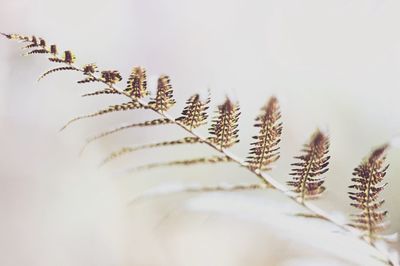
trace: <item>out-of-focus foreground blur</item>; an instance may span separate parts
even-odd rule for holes
[[[79,76],[75,73],[56,73],[38,84],[37,77],[52,65],[40,56],[22,57],[17,43],[0,39],[0,50],[0,266],[97,265],[382,265],[370,255],[370,249],[322,222],[290,216],[300,209],[275,191],[224,193],[182,193],[132,200],[145,190],[160,186],[231,184],[257,182],[256,178],[234,165],[208,166],[163,169],[128,175],[124,170],[143,163],[212,154],[207,148],[200,146],[172,148],[139,152],[99,169],[98,164],[109,153],[121,147],[184,136],[172,127],[130,130],[94,143],[79,157],[79,151],[87,137],[121,123],[139,121],[153,117],[142,111],[121,113],[76,123],[60,134],[58,130],[68,119],[120,101],[119,97],[80,98],[81,94],[97,88],[93,85],[79,86],[75,82]],[[172,112],[178,116],[186,98],[195,92],[211,89],[214,107],[228,94],[240,101],[242,112],[240,127],[241,142],[231,150],[244,158],[254,130],[252,123],[259,109],[271,95],[276,95],[281,102],[284,128],[280,159],[271,175],[281,182],[287,181],[292,159],[317,126],[328,132],[331,139],[331,165],[327,177],[327,192],[316,204],[345,221],[352,212],[347,194],[353,168],[376,146],[395,139],[400,132],[400,32],[400,2],[378,0],[294,1],[179,0],[159,1],[120,0],[108,1],[0,0],[0,31],[9,33],[36,34],[58,44],[61,49],[73,49],[80,64],[95,62],[103,69],[119,69],[126,78],[132,66],[145,66],[151,79],[161,74],[170,74],[178,104]],[[400,231],[400,197],[400,151],[393,147],[388,156],[390,166],[386,179],[389,184],[383,193],[391,222],[388,234]]]

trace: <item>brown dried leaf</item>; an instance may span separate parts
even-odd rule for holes
[[[309,199],[317,198],[326,189],[323,185],[324,179],[321,175],[327,172],[330,156],[326,156],[329,151],[329,138],[318,129],[312,136],[310,142],[304,145],[303,151],[303,155],[296,157],[300,162],[291,164],[297,168],[293,168],[290,174],[292,176],[292,180],[287,182],[288,185],[294,187],[293,191],[297,193],[302,203],[306,198]]]
[[[213,119],[211,127],[209,128],[209,132],[211,136],[208,139],[221,149],[228,148],[232,146],[239,141],[238,136],[238,122],[240,114],[239,109],[239,105],[232,103],[230,99],[227,98],[225,102],[222,105],[218,106],[217,114],[215,118]]]
[[[182,116],[181,116],[175,120],[179,122],[180,122],[191,130],[207,123],[208,114],[207,113],[207,109],[209,108],[208,104],[210,103],[210,97],[209,97],[204,101],[201,100],[199,94],[196,94],[192,96],[187,100],[186,105],[183,111],[182,112]]]
[[[112,153],[104,160],[102,164],[105,164],[124,155],[135,152],[136,151],[145,149],[161,147],[172,146],[184,144],[190,144],[201,143],[200,139],[196,137],[185,137],[185,138],[177,140],[160,142],[158,143],[147,144],[134,147],[124,147],[117,151]]]
[[[267,104],[263,107],[260,115],[256,118],[256,122],[255,127],[259,127],[259,135],[252,137],[257,141],[250,144],[252,145],[247,160],[250,168],[254,169],[258,169],[262,171],[271,170],[270,164],[278,160],[280,156],[278,143],[279,144],[282,131],[282,123],[278,122],[281,117],[279,109],[279,105],[277,100],[275,97],[271,97]]]

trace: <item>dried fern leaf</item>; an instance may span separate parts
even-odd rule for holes
[[[152,188],[142,193],[137,197],[130,201],[128,205],[133,204],[139,201],[147,198],[151,198],[159,196],[164,196],[177,193],[187,193],[210,192],[226,192],[249,191],[255,190],[264,189],[268,188],[266,184],[262,183],[263,184],[223,184],[212,186],[206,186],[198,184],[185,185],[179,184],[167,184]]]
[[[380,185],[384,178],[389,165],[384,165],[386,157],[387,143],[372,152],[369,157],[363,160],[359,166],[354,169],[353,176],[355,177],[350,180],[355,183],[348,188],[355,190],[348,193],[350,198],[353,202],[350,205],[362,211],[360,213],[353,215],[352,223],[350,225],[364,232],[365,237],[372,243],[378,238],[378,234],[385,229],[387,225],[384,221],[388,213],[387,211],[379,211],[380,207],[383,205],[384,201],[379,199],[379,195],[387,184]]]
[[[54,56],[56,56],[58,54],[58,50],[56,45],[54,44],[53,43],[50,47],[50,53]]]
[[[95,77],[87,77],[87,78],[77,81],[78,84],[88,83],[95,82],[102,82],[104,81]]]
[[[214,156],[212,157],[206,157],[191,159],[185,160],[169,161],[171,162],[155,163],[149,164],[137,167],[129,170],[129,172],[132,172],[146,170],[157,168],[173,166],[187,166],[199,164],[212,164],[229,162],[233,161],[227,156]]]
[[[71,120],[64,125],[60,130],[61,131],[63,130],[71,124],[75,122],[83,119],[95,117],[100,116],[105,114],[119,111],[123,111],[139,109],[143,108],[147,108],[141,104],[137,102],[131,102],[124,103],[122,104],[112,105],[106,108],[94,113],[82,116],[77,117]]]
[[[323,185],[325,179],[321,176],[329,170],[328,168],[330,156],[326,156],[329,150],[329,139],[325,134],[318,130],[312,135],[310,142],[304,145],[303,151],[303,155],[296,157],[300,162],[294,163],[291,165],[297,167],[292,169],[291,175],[293,176],[293,180],[287,182],[288,185],[294,187],[293,191],[297,193],[302,203],[306,198],[310,199],[318,197],[325,189]]]
[[[204,186],[196,188],[186,188],[188,189],[181,191],[184,192],[228,192],[245,191],[252,190],[265,189],[267,188],[266,184],[240,184],[238,185],[232,185],[228,186],[224,185],[216,186]]]
[[[40,38],[39,39],[39,44],[38,45],[43,48],[46,48],[46,41],[44,39]]]
[[[47,59],[50,61],[56,63],[65,63],[64,59],[63,59],[56,57],[52,57]]]
[[[124,90],[132,97],[138,99],[142,98],[148,95],[149,93],[147,90],[147,80],[146,71],[144,68],[140,67],[134,67],[132,70],[128,80],[126,89]]]
[[[36,49],[34,50],[33,50],[27,53],[27,55],[38,54],[46,54],[50,52],[46,49]]]
[[[171,85],[170,84],[170,80],[168,76],[164,75],[158,79],[158,84],[156,96],[154,99],[150,100],[149,105],[156,110],[162,112],[164,112],[170,109],[176,102],[173,98],[173,90]]]
[[[76,57],[72,52],[67,50],[68,51],[64,51],[63,61],[68,64],[72,64],[75,63]]]
[[[91,64],[87,64],[82,67],[83,71],[85,75],[91,75],[97,72],[98,72],[97,67],[98,66],[92,63]]]
[[[247,159],[247,164],[248,162],[250,168],[254,169],[258,169],[262,171],[271,170],[270,164],[280,159],[278,143],[279,144],[282,131],[282,123],[278,122],[281,116],[277,99],[275,97],[271,97],[267,104],[263,107],[260,115],[256,118],[256,122],[255,127],[259,127],[259,135],[252,137],[257,141],[250,144],[253,146],[250,149],[249,155]]]
[[[1,32],[0,34],[7,38],[7,39],[16,40],[24,40],[24,37],[20,35],[16,34],[8,34]]]
[[[113,88],[106,88],[101,90],[100,90],[85,94],[82,95],[82,97],[95,96],[100,95],[102,95],[107,94],[105,95],[112,94],[119,94],[121,93],[117,90]]]
[[[195,94],[186,101],[186,105],[182,112],[182,115],[175,120],[181,123],[187,127],[191,130],[207,123],[208,116],[207,111],[209,107],[210,97],[209,97],[204,101],[202,101],[199,94]]]
[[[61,58],[55,57],[56,53],[57,53],[56,48],[55,49],[54,53],[52,53],[54,57],[51,57],[47,59],[52,62],[59,63],[70,64],[68,65],[74,64],[76,60],[76,56],[70,51],[64,51],[63,57]],[[49,52],[51,52],[50,50]]]
[[[101,74],[102,79],[107,83],[107,84],[112,85],[122,80],[122,76],[120,75],[119,71],[115,70],[110,70],[106,71],[102,71]]]
[[[72,71],[81,71],[81,70],[75,67],[71,66],[63,66],[65,67],[60,67],[51,69],[47,71],[40,76],[38,80],[39,81],[43,78],[50,74],[55,72],[71,70]]]
[[[294,214],[294,216],[299,217],[306,218],[319,219],[323,220],[327,220],[327,218],[323,216],[318,214],[306,213],[298,213]]]
[[[92,142],[102,138],[121,131],[132,128],[141,127],[153,126],[170,124],[173,122],[167,118],[159,118],[161,119],[156,119],[143,122],[139,123],[130,124],[125,126],[118,127],[114,129],[103,132],[87,140],[87,141],[84,148],[83,149],[89,144]]]
[[[210,135],[209,140],[219,147],[221,149],[227,148],[232,146],[239,141],[238,136],[238,122],[240,114],[238,104],[232,103],[230,99],[227,98],[225,102],[221,105],[218,108],[216,117],[212,120],[212,124],[209,130]]]
[[[105,164],[124,155],[135,152],[136,151],[145,149],[161,147],[172,146],[184,144],[190,144],[201,143],[201,140],[197,137],[186,137],[178,140],[168,141],[137,146],[135,147],[126,147],[122,148],[119,150],[110,154],[106,159],[104,159],[102,164]]]

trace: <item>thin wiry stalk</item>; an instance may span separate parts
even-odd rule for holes
[[[171,120],[173,124],[181,128],[192,136],[198,138],[200,142],[204,143],[217,152],[222,156],[226,157],[230,161],[246,169],[259,178],[266,187],[276,189],[295,202],[308,210],[313,215],[323,218],[328,222],[345,231],[352,232],[352,229],[348,226],[339,221],[315,205],[306,201],[304,202],[298,199],[297,195],[286,188],[286,186],[276,180],[269,175],[257,169],[250,167],[248,163],[247,163],[237,156],[209,140],[209,138],[204,137],[174,118],[166,112],[159,111],[142,99],[126,91],[118,89],[115,85],[115,81],[120,79],[119,73],[113,71],[103,72],[101,77],[96,77],[94,73],[89,73],[82,68],[74,66],[75,57],[70,51],[66,51],[63,59],[53,58],[49,58],[49,60],[58,63],[60,63],[77,68],[81,72],[86,75],[86,80],[94,81],[104,83],[111,89],[115,90],[120,94],[129,98],[134,102],[140,103],[144,109],[152,110],[162,118]],[[363,239],[364,242],[378,251],[382,256],[388,265],[395,265],[395,263],[388,257],[380,251],[374,243],[370,243],[364,236]],[[13,35],[1,33],[5,38],[14,39],[22,41],[27,41],[26,37],[18,35]]]

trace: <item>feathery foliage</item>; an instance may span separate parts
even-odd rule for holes
[[[263,107],[260,115],[256,118],[256,122],[255,127],[259,127],[259,135],[252,137],[257,141],[250,144],[253,146],[251,147],[247,161],[250,167],[254,169],[258,169],[262,171],[270,170],[271,169],[270,165],[279,159],[279,146],[280,138],[282,131],[282,123],[278,121],[281,117],[278,101],[276,97],[271,97],[267,104]]]
[[[149,101],[145,100],[149,93],[147,89],[146,70],[141,67],[134,67],[128,79],[126,89],[120,90],[114,85],[123,79],[120,72],[116,70],[99,71],[95,64],[86,64],[80,67],[76,65],[76,57],[71,51],[67,50],[59,58],[57,44],[52,44],[48,48],[45,39],[32,36],[0,33],[6,38],[24,43],[23,49],[29,54],[43,54],[52,62],[64,65],[46,72],[39,78],[43,78],[54,72],[75,70],[82,73],[83,77],[78,84],[94,82],[107,85],[107,87],[82,96],[88,96],[118,94],[129,98],[128,102],[120,104],[112,105],[95,113],[75,118],[68,122],[62,129],[76,121],[118,111],[141,109],[152,111],[158,115],[157,119],[132,124],[104,132],[90,139],[87,143],[129,128],[171,124],[183,129],[189,136],[176,140],[159,142],[131,147],[125,147],[106,158],[105,162],[134,151],[175,145],[203,143],[219,154],[212,157],[205,156],[196,158],[143,165],[135,168],[131,171],[145,170],[159,167],[178,166],[188,166],[198,164],[213,164],[229,162],[233,162],[249,171],[256,177],[260,179],[261,184],[246,186],[250,189],[259,188],[273,188],[296,200],[311,213],[296,215],[301,217],[322,219],[342,229],[349,231],[346,225],[341,224],[318,208],[313,208],[305,199],[318,197],[325,189],[323,174],[328,171],[329,158],[328,154],[329,144],[329,138],[319,130],[313,135],[302,151],[303,155],[294,158],[300,161],[293,164],[294,168],[291,173],[293,179],[287,183],[297,195],[294,197],[287,193],[287,188],[262,171],[271,169],[271,164],[279,159],[279,144],[282,131],[281,117],[277,99],[273,96],[262,109],[260,114],[256,119],[255,127],[259,128],[259,134],[253,137],[256,141],[252,143],[246,162],[225,150],[239,141],[238,133],[239,105],[228,99],[222,104],[218,106],[217,113],[213,120],[209,129],[210,137],[203,137],[192,130],[207,123],[210,96],[204,100],[197,93],[188,99],[180,117],[175,119],[166,112],[174,105],[173,92],[168,76],[161,76],[158,81],[157,94]],[[362,212],[356,215],[351,225],[363,231],[370,244],[374,248],[373,242],[386,225],[383,221],[387,211],[377,211],[384,202],[377,199],[385,185],[379,185],[386,173],[387,166],[383,166],[387,145],[375,150],[353,173],[356,177],[351,180],[355,183],[349,187],[357,191],[348,193],[353,201],[352,205]],[[384,260],[390,265],[395,265],[394,261],[385,254],[381,253]],[[238,186],[239,189],[247,189],[243,186]]]
[[[132,172],[146,170],[163,167],[178,166],[185,166],[201,164],[215,164],[220,163],[231,162],[232,161],[230,157],[226,156],[213,156],[211,157],[203,157],[185,160],[179,160],[166,162],[158,163],[153,163],[145,165],[140,166],[132,169],[129,171]]]
[[[188,99],[180,117],[175,120],[180,122],[191,130],[207,123],[208,116],[207,111],[209,107],[210,100],[210,96],[204,101],[202,101],[199,94],[195,94]]]
[[[64,130],[66,128],[71,124],[77,121],[88,118],[92,118],[95,117],[114,112],[123,111],[133,110],[143,108],[149,108],[144,106],[138,102],[135,102],[131,101],[133,102],[121,103],[123,104],[112,105],[106,108],[94,113],[74,118],[67,122],[60,130]]]
[[[321,176],[329,170],[328,167],[330,156],[327,155],[329,148],[329,138],[325,134],[318,130],[312,135],[310,142],[304,145],[304,148],[302,149],[303,155],[294,158],[300,161],[291,165],[297,167],[292,169],[291,176],[293,176],[293,180],[287,182],[288,185],[294,187],[293,191],[298,194],[302,203],[307,198],[316,198],[326,189],[323,185],[325,179]]]
[[[157,90],[156,97],[149,102],[149,105],[156,110],[162,112],[164,112],[170,109],[176,102],[173,98],[173,92],[169,77],[165,75],[162,75],[158,80],[158,85]]]
[[[92,142],[102,138],[116,133],[127,129],[152,126],[156,126],[170,124],[173,122],[170,119],[166,118],[160,118],[158,119],[150,120],[140,123],[134,123],[118,127],[101,133],[87,140],[85,147]]]
[[[109,84],[110,86],[113,85],[122,80],[122,76],[120,75],[119,71],[115,70],[110,70],[106,71],[102,71],[101,74],[102,79],[106,82],[105,83]]]
[[[38,80],[39,81],[48,75],[55,72],[70,70],[73,71],[81,71],[77,68],[72,66],[62,66],[64,67],[59,67],[51,69],[47,71],[40,76]]]
[[[103,164],[110,162],[110,161],[120,157],[129,153],[145,149],[161,147],[172,146],[183,144],[188,144],[201,143],[200,139],[196,137],[185,137],[185,138],[177,140],[158,142],[160,143],[155,143],[137,146],[135,147],[126,147],[122,148],[119,150],[110,154],[103,162]]]
[[[96,96],[99,95],[116,94],[120,94],[120,92],[113,88],[106,88],[104,89],[99,90],[89,93],[83,94],[82,97]]]
[[[140,67],[134,67],[132,70],[128,80],[126,89],[125,90],[132,98],[136,99],[140,99],[148,95],[149,93],[147,90],[147,80],[146,71],[144,68]]]
[[[377,234],[383,231],[388,225],[383,222],[388,212],[379,210],[385,201],[379,199],[380,192],[383,190],[387,183],[380,185],[384,178],[389,165],[385,165],[386,153],[388,147],[387,143],[372,152],[367,159],[363,160],[359,166],[354,169],[353,176],[354,176],[351,180],[354,184],[348,187],[356,191],[349,191],[349,197],[354,202],[350,204],[362,212],[354,215],[350,225],[363,231],[369,242],[373,242],[379,237]]]
[[[239,141],[238,136],[238,122],[240,114],[239,109],[239,105],[234,103],[228,98],[227,98],[223,104],[219,106],[218,105],[217,116],[213,119],[212,124],[209,130],[210,135],[209,140],[220,148],[221,150],[232,146]]]

